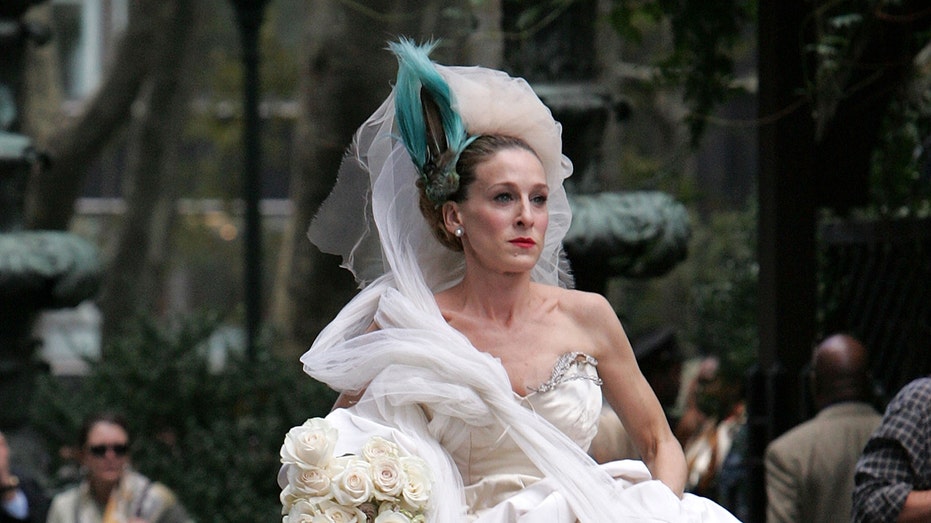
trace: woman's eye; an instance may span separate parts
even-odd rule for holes
[[[532,198],[533,202],[538,205],[542,205],[546,203],[548,199],[548,195],[537,195]]]
[[[512,200],[513,199],[510,193],[502,193],[495,196],[494,200],[498,202],[508,202]]]

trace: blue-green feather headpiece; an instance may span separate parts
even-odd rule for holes
[[[417,46],[407,38],[389,44],[389,49],[397,56],[399,67],[395,89],[395,111],[401,139],[421,175],[427,196],[432,203],[440,205],[459,189],[459,177],[455,170],[459,155],[475,138],[468,135],[461,117],[454,109],[454,100],[452,90],[428,57],[435,46],[435,42]]]

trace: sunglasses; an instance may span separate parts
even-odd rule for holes
[[[96,445],[88,447],[88,449],[93,456],[98,457],[104,457],[109,449],[118,457],[122,457],[126,455],[129,448],[127,444],[116,444],[114,445]]]

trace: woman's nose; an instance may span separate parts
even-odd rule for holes
[[[519,212],[517,220],[517,225],[521,227],[530,227],[533,223],[533,209],[529,197],[522,197],[520,203]]]

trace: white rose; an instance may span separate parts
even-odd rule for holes
[[[420,458],[416,457],[402,457],[401,463],[407,476],[407,481],[402,492],[404,500],[418,511],[423,510],[427,505],[429,501],[431,493],[431,481],[429,471],[426,462]]]
[[[314,498],[325,497],[329,495],[331,479],[328,472],[324,469],[318,467],[310,466],[306,468],[302,467],[290,466],[287,470],[287,475],[288,485],[294,491],[294,495],[303,497]]]
[[[371,467],[373,483],[375,488],[374,494],[377,500],[383,500],[396,499],[401,493],[407,481],[407,477],[399,459],[392,457],[382,457],[371,460]]]
[[[332,502],[326,501],[319,504],[323,514],[326,518],[326,523],[366,523],[366,518],[365,514],[355,507],[342,505]]]
[[[295,503],[301,499],[299,496],[295,496],[293,490],[289,484],[282,489],[282,491],[279,496],[280,501],[282,505],[282,514],[285,515],[289,513]]]
[[[368,440],[362,450],[363,457],[370,462],[379,457],[399,457],[399,447],[394,443],[378,436],[374,436]]]
[[[395,511],[386,511],[381,513],[375,518],[374,523],[411,523],[411,519],[408,516],[401,512]]]
[[[315,518],[319,513],[316,509],[315,505],[304,500],[301,500],[293,504],[287,515],[282,519],[290,523],[317,523],[317,519]]]
[[[326,469],[331,479],[347,467],[352,461],[360,459],[357,456],[350,454],[335,457],[327,464]]]
[[[325,467],[332,457],[335,445],[338,438],[338,431],[334,428],[323,418],[314,418],[307,420],[303,425],[291,428],[286,436],[280,452],[282,464],[295,464],[302,467],[312,466]]]
[[[322,496],[309,496],[308,494],[295,490],[292,486],[288,485],[282,491],[279,496],[280,501],[282,505],[282,514],[288,514],[294,505],[301,501],[312,503],[318,503],[325,500],[332,499],[329,491],[325,492]]]
[[[337,464],[339,472],[332,476],[332,481],[330,486],[331,492],[336,502],[348,506],[355,506],[369,500],[373,495],[374,487],[372,481],[370,464],[364,460],[353,457],[347,459],[340,459],[340,463]]]

